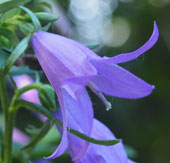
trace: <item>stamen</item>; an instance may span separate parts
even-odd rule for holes
[[[112,109],[112,105],[105,97],[100,91],[97,87],[93,82],[90,82],[88,85],[89,88],[101,99],[106,108],[106,111],[110,111],[108,110]]]

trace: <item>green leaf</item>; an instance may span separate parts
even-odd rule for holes
[[[7,53],[2,50],[0,50],[0,69],[4,66],[9,56]]]
[[[41,2],[38,4],[46,7],[50,9],[52,13],[52,8],[51,4],[50,4],[47,2]]]
[[[98,47],[100,45],[98,44],[93,44],[89,45],[84,45],[90,49],[94,49]]]
[[[25,5],[24,4],[29,2],[32,0],[4,0],[0,2],[0,13],[3,13],[9,10],[17,7],[21,5]]]
[[[0,35],[2,35],[6,37],[11,41],[14,46],[16,46],[19,42],[19,40],[15,33],[5,28],[1,27],[0,28]]]
[[[36,71],[31,69],[27,66],[17,67],[18,66],[14,66],[10,69],[9,73],[10,71],[11,75],[14,75],[12,76],[16,75],[29,74],[35,74],[36,72]]]
[[[21,9],[17,8],[13,8],[15,9],[12,9],[4,13],[1,18],[0,21],[1,24],[5,23],[9,21],[11,21],[11,19],[13,19],[15,17],[19,16]]]
[[[48,132],[51,128],[53,124],[52,122],[51,124],[51,120],[47,120],[43,125],[38,134],[36,134],[33,138],[27,145],[20,149],[23,150],[30,148],[33,148],[41,139],[45,137]]]
[[[30,17],[33,23],[35,30],[37,30],[41,28],[41,25],[38,19],[32,11],[25,7],[21,6],[19,7],[26,12]]]
[[[9,57],[4,68],[4,74],[7,74],[10,69],[14,63],[24,52],[28,46],[30,38],[31,38],[31,35],[29,35],[25,37],[17,46]]]
[[[36,12],[38,13],[34,13],[37,18],[41,21],[44,21],[51,22],[55,21],[59,18],[53,14],[45,12]],[[31,19],[29,15],[26,15],[22,18],[27,21],[31,21]]]
[[[25,107],[34,111],[38,112],[43,115],[45,116],[53,122],[62,127],[64,125],[61,122],[51,115],[51,113],[45,109],[45,108],[40,105],[34,103],[28,102],[24,100],[23,100],[20,99],[16,101],[15,105],[17,108],[20,107]],[[104,145],[108,146],[116,144],[120,142],[120,140],[119,139],[111,140],[98,140],[91,137],[89,137],[86,135],[70,128],[67,128],[67,131],[76,136],[82,139],[92,143],[100,145]]]

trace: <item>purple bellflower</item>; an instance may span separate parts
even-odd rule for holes
[[[29,137],[21,131],[19,129],[15,128],[14,127],[13,134],[12,138],[15,143],[23,145],[27,144],[29,141]]]
[[[134,163],[134,162],[128,159],[127,155],[123,146],[122,142],[112,146],[108,146],[98,145],[91,143],[86,142],[83,140],[71,134],[68,134],[68,151],[72,159],[75,163]],[[82,114],[81,115],[81,110],[77,105],[75,100],[73,98],[72,101],[68,103],[71,107],[67,112],[67,116],[68,126],[75,129],[86,133],[88,130],[89,125],[87,124],[82,124],[78,123],[81,121],[76,121],[76,119],[74,113],[76,111],[78,111],[79,115],[78,113],[79,119],[85,120],[84,121],[84,123],[88,121],[90,122],[89,120],[88,113],[89,115],[88,110]],[[96,119],[90,118],[91,121],[93,119],[93,123],[91,131],[90,136],[96,139],[105,140],[107,140],[116,139],[116,138],[113,134],[106,126]],[[61,110],[59,110],[56,115],[57,118],[62,121],[62,117]],[[88,96],[87,93],[83,93],[86,95],[81,95],[80,99],[83,103],[83,99],[87,100]],[[92,107],[91,101],[87,101],[89,102],[81,109],[84,109],[87,107]],[[62,128],[58,126],[57,126],[60,132],[62,132]],[[76,154],[79,153],[79,155]],[[91,128],[91,123],[90,126]]]
[[[129,61],[135,59],[142,54],[151,48],[157,41],[159,32],[155,21],[154,24],[154,30],[149,40],[141,47],[137,50],[133,52],[121,54],[111,58],[99,56],[89,49],[76,41],[51,33],[40,31],[35,32],[32,38],[31,42],[33,49],[35,52],[42,68],[53,87],[58,97],[61,109],[62,121],[63,122],[62,137],[60,144],[53,154],[46,158],[52,159],[57,157],[64,153],[67,148],[70,147],[74,149],[72,153],[74,162],[75,161],[83,159],[89,149],[89,143],[79,139],[80,138],[74,139],[70,142],[68,138],[67,127],[68,126],[90,136],[93,130],[93,127],[96,127],[95,120],[93,120],[93,110],[90,99],[85,88],[86,85],[95,93],[99,96],[106,106],[107,110],[111,107],[110,103],[105,98],[102,92],[108,95],[126,98],[135,99],[144,97],[150,94],[155,87],[151,85],[119,66],[117,64]],[[72,118],[67,118],[70,113]],[[74,145],[70,145],[71,142]]]
[[[25,74],[21,75],[18,75],[13,77],[14,80],[18,88],[19,89],[23,87],[34,83],[34,80],[29,76]],[[39,104],[40,104],[40,102],[38,96],[38,91],[34,89],[33,89],[31,90],[30,90],[26,92],[21,95],[21,98],[27,101],[32,102]]]

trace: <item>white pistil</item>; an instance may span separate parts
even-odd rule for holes
[[[90,82],[88,85],[89,88],[101,99],[106,108],[106,111],[110,111],[108,110],[112,109],[112,105],[105,97],[100,91],[97,87],[93,82]]]

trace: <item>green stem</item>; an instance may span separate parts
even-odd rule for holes
[[[52,103],[51,99],[46,91],[45,92],[44,85],[40,83],[33,83],[35,84],[31,84],[21,88],[22,89],[17,90],[17,91],[16,95],[18,99],[21,95],[22,94],[27,91],[31,90],[32,89],[36,89],[38,91],[42,92],[42,93],[47,100],[50,104],[52,107],[53,105],[53,101]],[[48,108],[50,111],[54,111],[49,109],[51,109],[52,108]]]
[[[11,113],[10,111],[8,115],[8,119],[7,130],[5,132],[5,138],[6,142],[4,156],[4,163],[11,163],[12,159],[12,140],[13,126],[15,117],[15,113],[13,110]]]
[[[4,163],[10,163],[11,161],[11,141],[8,140],[12,139],[10,137],[10,129],[9,131],[10,127],[9,126],[11,122],[11,115],[9,119],[8,108],[9,105],[7,93],[4,76],[2,71],[0,71],[0,92],[1,104],[4,115],[5,132],[4,141],[5,141],[4,144]]]
[[[8,97],[4,77],[5,76],[1,70],[0,72],[0,93],[2,109],[4,114],[5,127],[5,131],[4,142],[5,140],[4,147],[4,163],[11,163],[12,159],[12,138],[13,126],[16,112],[17,108],[14,106],[16,98],[18,97],[17,94],[18,93],[17,90],[16,90],[9,107]]]
[[[45,116],[49,119],[56,124],[61,127],[63,127],[63,124],[58,120],[54,117],[53,116],[53,115],[42,106],[37,104],[28,102],[24,100],[23,100],[20,99],[15,101],[15,105],[17,108],[22,107],[27,107],[25,108],[30,109],[39,113]],[[82,139],[95,144],[104,145],[108,145],[108,146],[116,144],[120,142],[120,140],[119,139],[111,140],[98,140],[88,136],[80,132],[73,129],[67,127],[67,131],[76,136]]]

